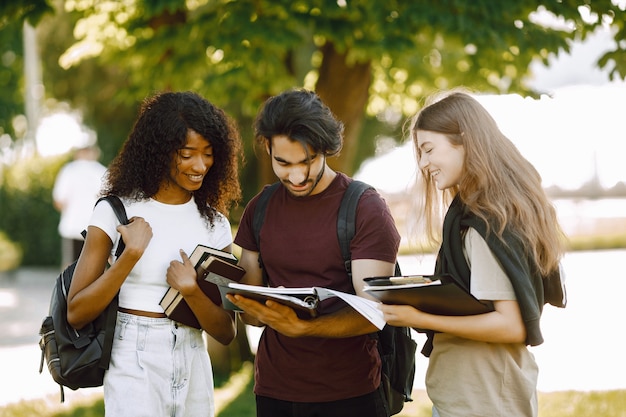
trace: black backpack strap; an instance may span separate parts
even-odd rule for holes
[[[391,414],[397,414],[402,408],[404,402],[412,401],[411,395],[415,371],[415,352],[418,345],[412,340],[409,328],[386,325],[382,330],[372,334],[373,338],[377,339],[377,345],[382,364],[381,375],[381,388],[385,394],[385,400],[387,411]],[[350,243],[356,232],[356,211],[360,198],[365,191],[374,187],[360,181],[355,180],[349,184],[339,208],[337,223],[337,230],[339,242],[346,271],[351,278],[351,258]],[[402,276],[399,264],[396,260],[394,276]]]
[[[280,182],[276,182],[263,189],[257,201],[255,208],[252,227],[255,241],[259,250],[258,261],[259,267],[261,268],[263,277],[263,282],[266,286],[268,283],[268,279],[261,256],[260,243],[260,231],[264,222],[268,203],[270,199],[280,184]]]
[[[114,330],[117,316],[118,300],[118,293],[107,308],[105,327],[105,336],[103,344],[102,355],[100,359],[100,367],[104,369],[108,369],[110,361],[111,351],[114,335]],[[118,197],[114,195],[107,195],[97,200],[96,205],[102,200],[106,200],[111,206],[119,222],[124,225],[129,223],[124,205]],[[121,236],[115,255],[115,259],[118,259],[125,247],[125,245]]]
[[[125,225],[129,223],[124,205],[118,196],[112,195],[108,195],[97,199],[96,206],[101,200],[106,200],[111,206],[117,218],[120,223]],[[117,248],[115,255],[116,260],[120,256],[125,247],[124,241],[120,238],[120,241]]]
[[[340,205],[337,220],[337,233],[345,269],[350,277],[351,275],[351,260],[350,243],[356,232],[356,209],[361,196],[367,189],[374,189],[371,185],[354,179],[349,185],[345,192]],[[267,278],[261,257],[260,246],[260,231],[264,221],[268,201],[281,183],[277,182],[265,188],[260,195],[256,205],[253,220],[253,232],[255,240],[259,249],[259,256],[258,261],[263,273],[263,282],[267,284]],[[396,276],[401,275],[398,262],[396,264]]]
[[[350,243],[356,232],[356,209],[361,196],[366,190],[375,188],[370,185],[354,179],[349,185],[344,195],[339,209],[337,223],[337,232],[345,268],[349,276],[351,276],[351,258]],[[401,276],[401,270],[398,262],[396,262],[394,276]]]
[[[339,208],[337,220],[337,234],[345,268],[349,276],[351,276],[351,260],[350,243],[355,234],[356,228],[356,209],[361,195],[368,189],[374,189],[370,185],[360,181],[354,180],[349,185],[345,192]]]

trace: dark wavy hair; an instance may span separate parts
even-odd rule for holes
[[[270,98],[265,103],[255,120],[254,127],[257,144],[263,145],[269,140],[271,149],[271,138],[278,135],[284,135],[292,140],[297,141],[306,149],[308,144],[316,152],[328,156],[336,155],[341,151],[343,144],[343,136],[344,126],[334,115],[315,92],[302,89],[292,89]]]
[[[193,198],[201,214],[212,224],[216,210],[227,216],[232,206],[241,200],[241,190],[239,180],[239,165],[243,160],[241,140],[239,132],[234,123],[224,112],[194,92],[162,92],[148,98],[143,102],[133,128],[121,150],[110,164],[102,194],[113,194],[136,201],[145,200],[155,195],[170,173],[171,162],[177,153],[186,143],[188,130],[193,130],[210,142],[213,148],[214,162],[199,189],[193,192]]]

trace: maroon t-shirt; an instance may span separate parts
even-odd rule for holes
[[[266,326],[261,338],[256,356],[255,394],[277,399],[298,402],[322,402],[355,397],[375,391],[380,382],[380,360],[374,339],[367,335],[337,339],[308,337],[302,338],[288,338]],[[352,284],[345,271],[337,236],[337,213],[342,198],[351,179],[339,173],[327,189],[316,195],[299,198],[293,197],[283,186],[279,187],[269,201],[260,237],[263,261],[271,286],[300,287],[319,286],[354,293]],[[357,210],[355,235],[351,243],[352,259],[374,259],[393,263],[396,259],[400,238],[387,205],[377,192],[368,189],[361,198]],[[252,219],[258,195],[246,207],[234,243],[245,249],[258,252],[252,229]],[[338,298],[331,298],[322,304],[321,315],[346,307]]]

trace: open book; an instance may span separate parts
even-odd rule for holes
[[[453,316],[472,315],[495,311],[491,302],[482,302],[463,289],[448,275],[423,276],[414,275],[399,277],[374,277],[365,279],[366,284],[364,291],[385,304],[397,304],[410,305],[422,311],[433,314]]]
[[[222,298],[217,286],[213,281],[221,279],[236,282],[241,280],[246,271],[236,264],[237,258],[232,254],[202,245],[198,245],[191,254],[190,261],[194,264],[196,271],[198,284],[202,291],[217,305],[221,305]],[[200,324],[182,295],[175,289],[170,287],[161,299],[160,304],[167,316],[171,319],[192,327],[201,328]]]
[[[293,308],[300,318],[312,318],[318,316],[320,301],[333,297],[339,297],[381,330],[385,324],[382,311],[378,309],[378,303],[374,301],[355,295],[331,289],[319,287],[297,288],[269,287],[258,286],[222,281],[218,285],[222,298],[223,308],[240,311],[238,307],[233,304],[226,298],[226,294],[240,294],[244,297],[254,299],[262,303],[269,299]]]

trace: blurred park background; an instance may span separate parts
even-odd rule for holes
[[[406,120],[418,111],[425,97],[438,90],[461,86],[471,89],[526,157],[539,169],[569,239],[569,251],[617,250],[609,253],[623,257],[626,246],[626,170],[622,161],[625,135],[623,106],[626,101],[626,0],[501,1],[269,0],[1,0],[0,9],[0,282],[27,270],[52,270],[60,264],[59,213],[53,209],[51,191],[58,170],[70,159],[73,148],[95,143],[102,149],[101,163],[107,165],[125,140],[142,99],[159,90],[195,90],[237,119],[246,148],[246,162],[241,173],[244,201],[229,216],[235,228],[245,203],[265,184],[274,181],[269,165],[254,148],[250,125],[263,100],[293,86],[315,90],[345,124],[345,145],[340,157],[328,162],[336,169],[374,184],[389,202],[403,237],[402,254],[411,257],[417,249],[411,242],[411,197],[416,166],[412,148],[403,131]],[[224,381],[252,357],[244,330],[240,341],[222,350],[209,341],[217,373]],[[0,322],[9,316],[0,302]]]
[[[226,110],[238,121],[246,147],[246,163],[241,172],[245,201],[229,215],[235,225],[247,200],[274,178],[262,152],[254,154],[251,122],[263,100],[293,86],[316,90],[345,124],[345,145],[340,157],[332,160],[333,167],[371,182],[387,197],[400,223],[410,217],[407,196],[412,184],[406,174],[415,173],[415,161],[403,130],[406,120],[418,110],[425,97],[436,90],[464,86],[475,92],[504,130],[543,175],[546,188],[569,215],[584,210],[579,201],[617,199],[626,197],[626,175],[617,150],[624,133],[619,124],[626,72],[626,1],[507,1],[499,2],[431,1],[411,2],[327,0],[296,1],[140,0],[16,0],[0,5],[0,237],[0,269],[59,264],[58,213],[52,209],[51,188],[59,168],[68,161],[74,148],[95,143],[102,149],[101,162],[106,165],[113,158],[130,129],[141,100],[159,90],[195,90]],[[594,232],[599,220],[580,233]],[[373,165],[372,158],[388,165]],[[395,155],[405,156],[399,160],[389,160]],[[603,223],[603,230],[616,231]]]

